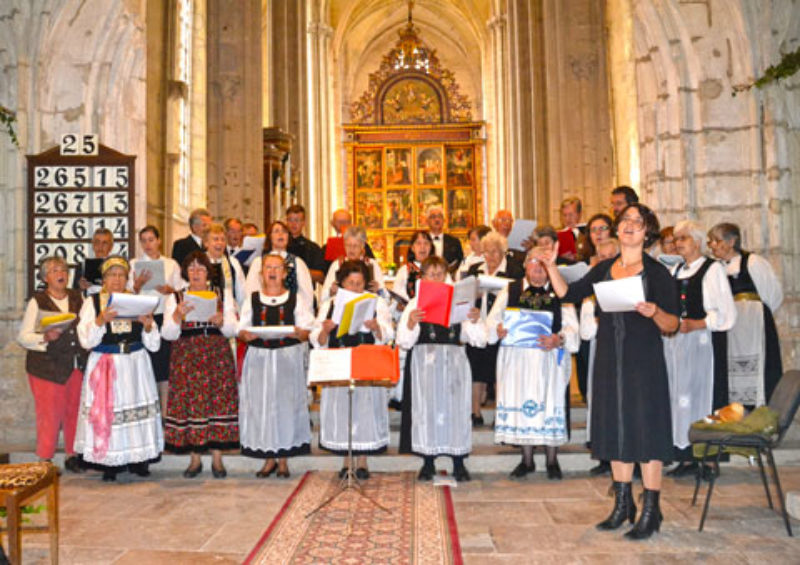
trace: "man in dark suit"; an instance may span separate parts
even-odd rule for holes
[[[189,222],[190,234],[184,238],[176,240],[173,244],[172,253],[172,258],[181,266],[185,257],[194,250],[203,250],[202,237],[206,229],[210,226],[212,219],[210,212],[205,209],[195,209],[190,213]]]
[[[99,267],[103,260],[107,258],[111,253],[114,245],[113,238],[113,233],[107,228],[99,228],[93,233],[92,242],[93,258],[88,258],[76,265],[72,288],[82,290],[85,296],[87,292],[91,287],[98,287],[102,285],[102,278]]]
[[[309,270],[312,280],[317,283],[322,284],[325,278],[325,265],[323,252],[319,245],[305,237],[303,233],[306,220],[305,214],[305,209],[302,205],[296,204],[289,207],[286,212],[286,222],[290,235],[290,239],[288,247],[288,252],[302,259],[306,264]]]
[[[577,259],[578,246],[582,235],[585,231],[585,225],[580,223],[581,218],[582,206],[581,200],[576,197],[569,197],[562,201],[560,208],[562,223],[564,227],[558,231],[559,251],[559,256],[567,259],[573,261]]]
[[[428,209],[426,220],[429,230],[429,234],[433,242],[436,255],[444,258],[448,264],[448,270],[452,273],[460,264],[463,258],[463,250],[460,242],[457,238],[443,232],[444,222],[444,213],[441,207],[435,206]],[[413,251],[409,249],[408,256],[408,262],[414,261],[414,256]]]

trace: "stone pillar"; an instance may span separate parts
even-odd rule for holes
[[[207,0],[208,85],[207,141],[208,173],[208,207],[214,217],[219,220],[233,216],[262,225],[263,195],[262,148],[261,47],[261,26],[262,8],[260,0],[243,0],[239,3],[225,0]]]
[[[507,123],[509,119],[507,107],[509,100],[509,76],[507,25],[507,15],[503,12],[494,13],[487,26],[489,31],[489,50],[492,91],[484,97],[489,101],[490,109],[487,113],[489,143],[487,145],[489,156],[488,162],[489,186],[494,188],[488,195],[486,208],[489,221],[497,210],[514,207],[510,193],[513,182],[509,165]],[[494,12],[496,6],[493,2],[492,7]]]

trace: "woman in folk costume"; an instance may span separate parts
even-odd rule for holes
[[[616,258],[597,263],[582,279],[567,285],[555,264],[556,251],[537,254],[537,258],[545,262],[554,292],[564,301],[579,303],[594,293],[594,284],[640,276],[644,297],[630,312],[607,312],[597,305],[598,325],[592,396],[592,458],[611,461],[615,506],[608,518],[597,525],[599,530],[619,529],[627,520],[633,522],[636,512],[631,485],[634,463],[640,462],[644,487],[644,505],[637,524],[625,536],[632,540],[646,539],[659,529],[661,523],[660,498],[663,464],[672,460],[673,449],[669,386],[661,334],[675,332],[679,326],[679,304],[674,280],[665,267],[644,252],[659,237],[659,225],[655,212],[637,202],[626,207],[617,218],[615,225],[620,243],[621,252]]]
[[[159,230],[154,225],[147,225],[139,231],[139,242],[143,255],[130,261],[131,269],[129,277],[129,287],[137,294],[156,296],[160,299],[154,314],[154,319],[160,330],[163,326],[165,297],[181,289],[185,284],[181,277],[181,268],[175,260],[164,256],[161,252],[161,243]],[[162,339],[159,351],[150,354],[160,398],[162,414],[166,413],[168,392],[168,384],[170,365],[170,342]],[[152,272],[141,269],[137,277],[137,262],[162,262],[165,284],[146,289],[148,283],[152,278]]]
[[[285,283],[287,289],[302,296],[303,300],[309,304],[314,304],[313,284],[309,269],[303,259],[287,251],[290,239],[288,227],[283,221],[273,221],[266,231],[267,237],[264,249],[264,255],[271,253],[279,255],[283,258],[287,267],[287,275]],[[262,258],[258,257],[252,263],[246,279],[245,286],[248,295],[260,289],[260,278]]]
[[[749,407],[766,404],[783,372],[779,339],[773,316],[783,301],[782,288],[769,262],[761,256],[743,250],[741,246],[741,233],[737,224],[721,223],[713,227],[708,233],[710,247],[715,257],[724,263],[737,311],[736,323],[728,333],[729,398],[731,402],[739,402]]]
[[[495,425],[495,442],[520,445],[522,450],[522,462],[510,473],[513,478],[520,478],[534,471],[533,451],[536,445],[546,446],[548,479],[561,480],[562,474],[557,458],[557,449],[567,441],[565,392],[568,386],[571,373],[571,359],[569,354],[577,351],[579,343],[577,314],[572,304],[562,304],[550,286],[547,271],[529,252],[525,267],[525,278],[513,282],[498,294],[486,322],[489,343],[497,343],[509,334],[503,324],[505,308],[516,308],[551,313],[551,335],[539,336],[537,348],[500,345],[497,360],[497,413]]]
[[[244,303],[237,329],[239,338],[249,344],[243,365],[239,392],[240,402],[239,414],[241,451],[248,456],[266,459],[262,469],[255,474],[260,478],[267,478],[277,470],[278,477],[290,477],[286,458],[309,453],[311,441],[304,362],[307,338],[314,321],[312,308],[299,293],[291,292],[285,288],[287,269],[282,256],[269,254],[263,257],[261,272],[262,283],[259,291],[251,293]],[[284,338],[263,340],[247,329],[252,326],[291,326],[294,330]]]
[[[72,313],[77,317],[84,300],[80,290],[68,289],[69,269],[65,260],[57,255],[43,259],[37,277],[45,283],[45,289],[34,293],[27,305],[17,339],[18,343],[26,348],[26,370],[35,405],[37,441],[36,454],[41,460],[51,460],[55,454],[60,430],[63,429],[66,456],[65,468],[75,473],[84,471],[80,459],[75,453],[74,444],[80,401],[80,393],[87,353],[80,345],[76,334],[77,318],[67,326],[43,328],[39,325],[45,317]]]
[[[675,458],[680,464],[666,474],[676,476],[697,472],[697,462],[693,460],[688,434],[692,423],[703,418],[716,409],[728,405],[727,355],[726,332],[732,328],[736,319],[736,310],[723,265],[705,255],[705,231],[695,222],[686,220],[677,223],[673,231],[676,248],[683,261],[671,269],[680,298],[680,326],[678,332],[664,337],[665,356],[669,378]]]
[[[215,223],[210,225],[204,234],[203,240],[207,255],[212,266],[212,272],[208,274],[210,282],[222,292],[229,289],[240,308],[250,294],[247,290],[244,274],[241,266],[237,259],[227,255],[227,239],[226,232],[223,226]]]
[[[453,474],[457,481],[469,481],[470,477],[463,460],[471,451],[471,375],[468,361],[462,343],[468,342],[476,347],[486,343],[486,331],[477,308],[472,308],[467,321],[447,327],[422,321],[425,313],[417,308],[417,296],[406,306],[397,329],[396,345],[410,350],[407,357],[400,443],[400,453],[416,453],[425,459],[418,476],[418,480],[431,480],[435,473],[434,460],[437,455],[450,455],[453,460]],[[426,259],[422,265],[423,279],[444,283],[447,275],[447,263],[443,258],[435,256]]]
[[[481,408],[487,397],[489,385],[495,386],[498,347],[497,343],[491,343],[483,347],[473,347],[467,344],[466,351],[470,364],[472,376],[472,410],[471,417],[473,426],[484,426]],[[460,277],[485,275],[518,280],[524,276],[524,271],[516,261],[510,261],[506,256],[508,246],[506,238],[496,232],[488,232],[480,241],[483,261],[473,263],[469,269]],[[485,321],[494,303],[498,291],[487,290],[477,299],[476,306],[480,309],[481,319]]]
[[[344,230],[343,240],[345,255],[332,263],[325,278],[320,295],[321,303],[325,301],[335,294],[337,286],[336,279],[336,272],[345,260],[362,260],[371,270],[371,280],[367,288],[370,292],[378,293],[384,288],[382,271],[377,261],[366,256],[366,232],[361,226],[350,226]]]
[[[152,365],[147,351],[157,351],[160,345],[160,333],[151,313],[135,319],[118,319],[116,309],[106,307],[112,293],[125,293],[130,266],[122,257],[111,257],[101,265],[103,284],[101,292],[86,299],[81,310],[78,334],[82,346],[90,350],[81,397],[81,407],[75,446],[76,452],[82,453],[85,461],[103,466],[103,480],[113,481],[122,467],[127,465],[131,471],[140,476],[149,476],[148,464],[159,458],[164,446],[160,407]]]
[[[234,358],[227,339],[235,335],[237,322],[235,302],[230,289],[223,291],[212,286],[217,304],[216,312],[205,321],[186,321],[194,307],[186,300],[186,292],[207,292],[209,287],[208,275],[213,269],[204,251],[192,251],[185,259],[180,273],[188,282],[187,290],[167,296],[162,338],[173,342],[172,348],[168,407],[165,416],[165,444],[170,451],[178,453],[190,452],[190,464],[183,474],[187,478],[195,478],[202,470],[201,453],[210,450],[212,455],[212,473],[215,478],[224,478],[227,473],[222,461],[221,450],[237,448],[239,444],[238,395]]]
[[[368,479],[367,455],[385,452],[390,439],[387,403],[387,388],[382,386],[357,386],[353,394],[352,405],[352,441],[353,453],[356,457],[356,476],[360,479]],[[338,325],[331,318],[334,307],[334,299],[330,299],[322,305],[310,336],[310,342],[316,348],[354,347],[363,344],[380,344],[390,342],[394,336],[390,310],[384,299],[379,297],[376,306],[375,318],[365,321],[356,334],[337,337]],[[346,455],[348,451],[348,425],[349,397],[348,386],[325,386],[322,391],[320,410],[320,447],[338,454]],[[337,283],[343,289],[357,293],[363,293],[370,279],[370,271],[362,261],[344,261],[337,272]],[[347,470],[347,458],[340,473],[340,477],[344,477]]]

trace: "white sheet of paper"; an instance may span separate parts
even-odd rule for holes
[[[473,276],[469,276],[455,283],[453,293],[451,306],[450,323],[451,325],[463,322],[467,319],[467,315],[470,309],[474,307],[477,296],[478,288],[478,280]]]
[[[139,316],[152,313],[158,305],[159,297],[152,295],[140,295],[124,293],[112,293],[110,297],[108,307],[117,310],[117,318],[136,318]]]
[[[257,335],[262,339],[266,340],[275,339],[280,339],[286,337],[294,332],[294,326],[250,326],[245,329],[247,331]]]
[[[525,250],[522,245],[523,241],[531,237],[533,230],[536,228],[537,222],[533,220],[523,219],[515,219],[512,229],[508,237],[508,248],[523,251]]]
[[[217,298],[205,298],[191,294],[186,293],[184,299],[187,303],[193,306],[193,309],[186,314],[185,320],[188,322],[208,322],[210,318],[217,313]]]
[[[570,284],[582,278],[590,271],[589,266],[583,262],[578,262],[572,265],[566,265],[557,267],[561,275],[567,284]]]
[[[510,278],[480,274],[478,277],[479,291],[489,291],[498,292],[506,288],[509,283],[514,280]]]
[[[158,286],[166,285],[164,265],[163,261],[158,260],[156,261],[137,261],[135,264],[135,275],[136,277],[140,276],[143,272],[148,271],[151,273],[151,278],[141,287],[141,291],[152,290]]]
[[[640,302],[644,302],[645,298],[641,276],[637,276],[607,281],[600,282],[593,285],[598,304],[606,312],[625,312],[635,310],[635,305]]]
[[[349,291],[340,287],[337,290],[334,300],[334,309],[331,318],[337,325],[341,323],[342,317],[346,304],[352,300],[362,295],[359,293]]]
[[[377,303],[377,297],[375,298],[365,299],[356,303],[353,309],[353,313],[350,326],[348,333],[350,335],[354,335],[362,330],[369,331],[362,327],[364,322],[374,317]]]
[[[260,257],[262,254],[266,239],[266,235],[261,235],[259,236],[245,236],[242,243],[242,250],[251,250],[254,252],[245,260],[244,265],[249,266],[252,264],[256,257]]]
[[[669,268],[673,267],[684,261],[683,257],[679,255],[666,254],[662,254],[657,257],[658,261]]]
[[[350,348],[324,349],[312,349],[309,356],[308,379],[308,384],[349,380],[351,373],[352,351]]]

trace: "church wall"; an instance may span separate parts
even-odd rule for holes
[[[52,1],[8,0],[0,5],[0,103],[16,112],[20,148],[13,147],[5,133],[0,133],[0,205],[3,211],[4,236],[0,242],[0,294],[0,361],[3,369],[0,381],[0,444],[31,444],[35,436],[33,406],[24,369],[24,352],[15,342],[17,327],[24,307],[27,284],[27,187],[24,155],[38,153],[57,144],[62,133],[97,133],[102,143],[124,153],[136,155],[137,198],[136,217],[138,225],[145,219],[147,203],[145,165],[145,64],[146,56],[144,26],[145,2],[130,0],[70,0]]]

